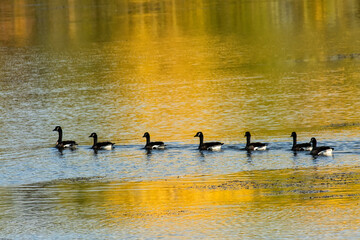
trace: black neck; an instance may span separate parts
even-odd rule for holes
[[[93,136],[94,142],[93,146],[94,145],[98,144],[97,143],[97,135],[95,135]]]
[[[199,146],[202,146],[203,144],[203,137],[204,139],[203,135],[199,135],[200,142]]]
[[[58,131],[59,135],[58,139],[58,143],[61,143],[62,141],[62,131],[60,128]]]
[[[316,148],[317,144],[317,142],[315,138],[313,141],[312,139],[312,147],[315,148]]]
[[[295,146],[297,142],[297,138],[296,135],[293,135],[293,148]]]
[[[146,144],[148,145],[150,142],[150,135],[146,135]]]
[[[249,146],[250,144],[250,140],[251,136],[250,135],[246,135],[246,146]]]

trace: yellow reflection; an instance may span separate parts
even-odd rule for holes
[[[121,212],[109,212],[111,218],[116,219],[125,215],[133,217],[144,217],[144,215],[153,215],[158,217],[171,215],[186,214],[191,214],[200,215],[205,218],[210,218],[213,214],[208,210],[213,206],[222,205],[226,203],[243,202],[249,202],[253,200],[254,190],[242,189],[227,191],[223,189],[208,189],[207,186],[198,186],[190,182],[184,182],[177,180],[170,180],[166,181],[147,182],[137,183],[131,183],[117,186],[104,192],[104,197],[108,205],[106,208],[112,209],[111,206],[129,206]]]
[[[75,69],[71,81],[95,88],[101,83],[112,86],[93,93],[94,98],[105,98],[115,105],[105,110],[115,126],[109,127],[112,132],[126,132],[127,140],[119,138],[112,139],[119,144],[138,143],[141,134],[148,130],[157,140],[196,143],[192,136],[198,131],[204,131],[205,140],[230,141],[243,141],[244,131],[254,131],[254,136],[261,139],[270,136],[286,136],[294,130],[308,132],[319,131],[332,124],[355,123],[360,117],[358,100],[357,73],[359,56],[351,55],[357,52],[359,35],[356,29],[359,20],[350,14],[357,6],[357,1],[295,1],[288,3],[281,1],[219,1],[197,0],[192,1],[152,0],[102,1],[97,2],[77,1],[41,1],[33,6],[24,0],[0,1],[0,7],[7,13],[0,16],[0,25],[3,33],[0,37],[3,46],[37,46],[50,47],[44,58],[50,55],[57,59],[61,55],[70,61],[58,69],[53,66],[46,66],[47,72],[52,72],[62,78],[68,68]],[[102,115],[93,117],[102,120]],[[76,92],[78,98],[83,92]],[[60,49],[59,54],[52,49]],[[54,78],[46,77],[50,82]]]
[[[72,213],[76,204],[79,212],[87,212],[91,210],[92,215],[102,218],[109,224],[124,224],[124,218],[131,219],[141,219],[151,226],[153,218],[184,216],[188,219],[208,219],[221,217],[226,218],[236,218],[240,216],[249,214],[253,215],[260,214],[264,211],[286,211],[290,214],[287,218],[306,216],[308,219],[317,218],[316,213],[312,214],[311,210],[298,212],[298,207],[302,206],[307,209],[320,208],[336,211],[345,207],[350,208],[358,205],[360,185],[360,168],[325,169],[308,168],[295,170],[288,169],[282,170],[242,172],[225,176],[174,178],[139,182],[79,182],[67,183],[65,179],[58,184],[50,186],[47,191],[56,191],[59,199],[59,208],[68,208]],[[326,214],[332,214],[325,211],[321,217],[326,219]],[[236,222],[243,221],[241,217]]]

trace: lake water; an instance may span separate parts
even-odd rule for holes
[[[360,1],[274,0],[235,1],[227,0],[122,0],[118,1],[4,0],[0,5],[0,239],[152,239],[156,238],[247,239],[356,239],[360,237],[360,83]],[[335,147],[334,156],[314,158],[304,151],[294,154],[291,150],[291,131],[297,131],[299,142],[307,142],[315,136],[320,144]],[[56,125],[62,126],[65,140],[75,140],[80,144],[77,150],[58,151],[54,146],[58,136],[53,130]],[[198,139],[193,136],[202,130],[206,141],[220,141],[225,143],[221,152],[198,152]],[[269,143],[267,151],[248,153],[244,151],[246,131],[251,131],[253,140]],[[115,150],[95,152],[91,150],[92,139],[87,136],[96,131],[100,141],[116,142]],[[161,140],[167,144],[167,150],[146,152],[143,132],[149,132],[153,140]]]

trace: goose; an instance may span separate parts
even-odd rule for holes
[[[204,150],[217,151],[221,150],[221,146],[225,143],[217,142],[208,142],[204,143],[203,141],[204,137],[202,132],[198,132],[194,137],[199,137],[200,141],[200,143],[198,149],[200,150]]]
[[[311,143],[301,143],[297,144],[297,136],[296,132],[292,132],[291,136],[289,137],[293,137],[293,143],[292,150],[295,151],[311,151],[312,149]]]
[[[149,150],[150,149],[164,149],[166,145],[165,146],[164,142],[159,141],[155,142],[150,142],[150,134],[147,132],[145,132],[143,136],[144,137],[146,138],[146,146],[145,144],[144,148]]]
[[[258,142],[252,143],[250,142],[251,136],[250,132],[246,132],[244,136],[245,136],[247,140],[245,150],[249,151],[262,150],[266,150],[267,146],[267,144]]]
[[[97,142],[97,138],[98,138],[96,133],[95,132],[93,133],[88,137],[93,137],[94,141],[94,142],[91,148],[95,150],[112,150],[114,148],[114,144],[116,143],[108,142]]]
[[[332,148],[328,146],[323,146],[317,147],[317,140],[313,137],[312,139],[311,137],[312,149],[310,153],[311,154],[315,156],[320,155],[328,156],[332,156],[332,153],[334,148]]]
[[[57,131],[59,135],[58,139],[56,143],[55,147],[59,149],[69,148],[74,149],[78,144],[74,141],[62,141],[62,128],[60,126],[56,126],[54,130],[53,128],[53,131]]]

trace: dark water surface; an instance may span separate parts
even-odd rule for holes
[[[335,1],[276,1],[213,1],[127,0],[120,1],[6,0],[0,3],[0,238],[19,239],[89,239],[216,238],[223,239],[246,238],[293,238],[359,239],[360,111],[360,5],[357,0]],[[291,131],[297,131],[299,142],[307,142],[315,136],[320,144],[335,147],[334,156],[314,158],[305,152],[294,154],[291,150]],[[61,152],[54,148],[58,133],[52,131],[57,124],[63,126],[64,140],[75,140],[80,144],[78,150]],[[201,152],[197,150],[198,138],[192,137],[199,131],[203,131],[206,141],[220,141],[225,143],[221,152]],[[250,153],[241,150],[245,145],[244,131],[251,131],[254,141],[269,142],[269,151]],[[115,150],[96,153],[90,149],[93,140],[87,136],[96,131],[100,141],[116,142]],[[143,148],[145,141],[142,137],[147,130],[153,139],[167,143],[167,150],[146,152]]]

